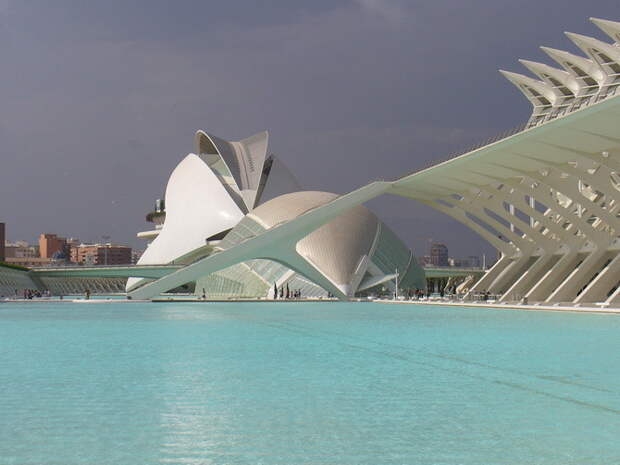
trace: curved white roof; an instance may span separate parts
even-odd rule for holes
[[[369,256],[379,227],[379,222],[375,215],[363,206],[355,206],[314,231],[297,243],[295,251],[346,293],[351,290],[342,288],[350,285],[364,256]],[[283,195],[267,202],[254,210],[247,216],[268,229],[291,220],[313,209],[326,204],[338,198],[337,194],[315,191],[302,191]]]
[[[285,194],[274,199],[270,200],[259,206],[249,213],[248,217],[254,219],[267,229],[269,229],[278,224],[287,221],[300,215],[312,209],[325,204],[335,199],[338,195],[331,193],[315,191],[306,191]]]
[[[206,245],[206,239],[228,230],[237,225],[244,215],[268,195],[288,189],[297,182],[281,162],[271,156],[267,158],[268,132],[262,132],[236,142],[229,142],[199,130],[195,137],[196,154],[190,154],[177,165],[169,179],[165,194],[166,214],[162,229],[154,233],[155,238],[140,259],[139,264],[168,264]],[[127,289],[137,286],[140,281],[131,278]]]
[[[171,174],[165,193],[166,207],[166,219],[162,229],[157,238],[147,248],[137,264],[167,264],[197,249],[206,245],[206,238],[233,227],[243,218],[243,213],[214,173],[196,154],[189,154],[177,166]],[[139,281],[132,278],[128,283],[128,290]]]
[[[264,131],[239,141],[230,142],[199,130],[195,137],[195,145],[196,153],[223,178],[232,177],[235,183],[226,182],[233,185],[236,192],[243,200],[246,210],[251,210],[256,205],[258,192],[267,155],[268,139],[268,132]]]

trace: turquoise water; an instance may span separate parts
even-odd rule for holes
[[[606,315],[447,308],[363,303],[153,304],[131,303],[87,304],[0,304],[0,464],[397,464],[620,464],[620,316]]]

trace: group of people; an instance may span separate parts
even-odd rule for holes
[[[50,297],[51,295],[50,291],[46,290],[42,292],[36,289],[24,289],[23,292],[23,298],[26,300],[32,300],[33,298]]]
[[[281,299],[298,299],[302,297],[301,289],[295,289],[291,291],[289,288],[288,284],[285,286],[281,286],[279,290],[276,284],[274,284],[274,300]]]
[[[407,296],[409,300],[411,300],[415,298],[417,300],[423,299],[427,294],[422,290],[418,289],[413,290],[409,289],[407,292]]]

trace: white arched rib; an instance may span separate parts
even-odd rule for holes
[[[620,65],[620,48],[614,46],[594,38],[578,34],[567,32],[565,34],[582,50],[595,62],[605,75],[615,74],[613,71],[603,64],[603,62],[596,52],[600,52],[606,55],[617,64]]]
[[[596,81],[599,85],[603,83],[605,79],[605,75],[599,66],[594,61],[565,51],[542,46],[540,49],[542,50],[571,74],[577,78],[581,77],[567,65],[570,64],[577,66],[590,77]]]
[[[498,71],[518,88],[523,93],[533,106],[534,108],[533,116],[535,116],[546,113],[550,107],[556,104],[559,99],[558,93],[548,85],[541,81],[536,80],[527,76],[520,74],[503,70]],[[550,104],[547,104],[540,100],[543,96]],[[538,96],[533,94],[528,90],[531,89],[540,95]]]
[[[548,65],[543,63],[520,59],[519,62],[536,75],[549,86],[555,86],[549,79],[549,76],[557,80],[569,89],[576,96],[581,88],[582,87],[576,79],[568,72]]]

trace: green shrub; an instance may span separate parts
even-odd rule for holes
[[[8,263],[0,261],[0,267],[8,268],[23,271],[30,271],[30,269],[22,266]]]

